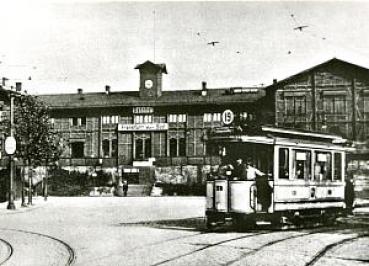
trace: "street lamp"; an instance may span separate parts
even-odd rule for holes
[[[5,143],[5,151],[9,156],[9,169],[10,173],[9,192],[9,196],[7,208],[8,209],[14,210],[15,209],[14,198],[15,200],[14,177],[14,158],[13,156],[16,150],[16,142],[14,136],[14,131],[13,127],[14,123],[14,102],[13,87],[10,87],[9,93],[10,99],[10,136],[6,138]],[[16,91],[20,90],[21,86],[21,83],[17,82],[16,85]],[[2,80],[2,87],[5,87],[5,81],[8,79],[4,78]]]

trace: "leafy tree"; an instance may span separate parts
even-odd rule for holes
[[[27,95],[17,95],[15,99],[14,116],[14,127],[15,137],[17,141],[17,147],[16,156],[24,164],[32,169],[43,165],[47,166],[57,162],[61,155],[63,148],[60,144],[61,137],[56,133],[55,133],[49,120],[49,110],[47,106],[35,96]],[[22,194],[22,202],[24,202],[23,192]]]

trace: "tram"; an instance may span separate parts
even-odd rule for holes
[[[218,169],[214,169],[207,180],[206,189],[206,215],[208,228],[229,221],[238,226],[249,227],[262,223],[267,224],[300,224],[307,220],[315,218],[325,221],[332,221],[337,217],[345,214],[345,195],[346,153],[351,149],[344,143],[348,142],[343,138],[336,135],[309,132],[300,130],[261,126],[256,133],[250,134],[239,132],[233,128],[222,128],[214,129],[209,138],[209,144],[218,151],[222,158],[222,162]],[[252,165],[264,174],[250,180],[235,175],[232,167],[237,159],[250,160]]]

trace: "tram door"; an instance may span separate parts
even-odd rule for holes
[[[215,210],[222,212],[227,212],[228,210],[228,181],[226,180],[217,180],[215,181],[214,182],[214,206]]]

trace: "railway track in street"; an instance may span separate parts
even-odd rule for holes
[[[250,248],[242,248],[242,250],[248,249],[248,251],[240,256],[236,258],[225,263],[219,264],[225,266],[238,265],[242,265],[245,259],[266,250],[270,247],[283,242],[287,241],[302,238],[300,239],[306,238],[313,235],[323,234],[333,232],[333,233],[341,231],[337,228],[318,228],[308,232],[302,232],[298,230],[287,230],[290,235],[284,236],[287,231],[266,231],[244,235],[239,236],[223,240],[218,241],[210,244],[204,245],[201,247],[191,251],[151,264],[151,266],[168,265],[176,263],[180,261],[181,259],[199,254],[201,257],[202,251],[209,255],[208,250],[215,249],[215,248],[224,247],[225,244],[229,244],[235,242],[245,239],[250,239],[259,237],[259,236],[267,234],[271,236],[273,235],[277,235],[276,239],[267,242],[254,249]],[[316,254],[305,266],[309,266],[314,265],[316,261],[317,261],[326,254],[326,252],[339,245],[341,245],[350,241],[352,241],[363,236],[352,236],[351,233],[348,237],[327,245]],[[280,238],[278,235],[279,234],[283,235]]]
[[[11,257],[13,253],[13,247],[8,241],[4,239],[0,239],[0,251],[1,249],[0,256],[0,265],[2,265],[6,263]]]
[[[26,235],[30,238],[27,240],[33,243],[39,241],[39,243],[50,241],[56,243],[60,246],[64,247],[65,253],[63,258],[56,256],[55,258],[57,265],[62,264],[62,261],[66,261],[63,265],[69,266],[74,264],[76,260],[76,253],[72,246],[66,242],[58,238],[48,235],[36,232],[26,230],[18,229],[4,228],[0,228],[3,233],[11,232],[11,235],[8,235],[9,238],[13,238],[13,241],[17,241],[16,247],[14,248],[10,241],[1,239],[1,241],[7,244],[11,250],[9,255],[6,260],[1,262],[0,265],[8,262],[12,265],[13,256],[17,253],[19,254],[23,253],[27,254],[27,251],[31,254],[33,253],[29,252],[30,251],[25,249],[29,247],[27,245],[23,246],[21,240],[26,240]],[[46,248],[41,245],[38,250],[36,250],[35,255],[46,251],[41,249]],[[54,250],[56,254],[63,253],[59,250]],[[35,240],[34,236],[41,238],[40,240]],[[19,263],[16,260],[13,264],[16,265]],[[37,249],[37,244],[36,247],[31,248]],[[54,266],[54,262],[50,262],[53,264]],[[52,257],[51,255],[48,256]]]
[[[364,235],[360,235],[344,239],[333,243],[328,245],[319,251],[310,261],[305,264],[305,266],[312,266],[314,265],[330,251],[339,246],[353,242],[361,238],[368,237],[369,237],[369,234],[362,234]],[[355,260],[358,261],[367,262],[368,264],[369,260]],[[352,260],[354,259],[349,259]]]

